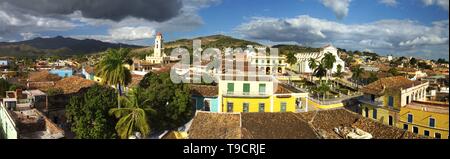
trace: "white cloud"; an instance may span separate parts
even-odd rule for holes
[[[444,50],[448,50],[449,25],[447,20],[433,22],[431,26],[423,25],[418,22],[409,20],[382,20],[369,23],[357,24],[345,24],[329,20],[314,18],[307,15],[297,16],[299,17],[280,19],[281,18],[259,17],[253,18],[249,21],[238,26],[235,30],[245,38],[257,40],[268,40],[272,42],[296,42],[302,45],[309,45],[314,47],[318,47],[322,45],[330,42],[339,47],[350,49],[356,49],[360,50],[367,49],[386,52],[404,52],[410,50],[427,49]]]
[[[116,21],[108,19],[102,19],[86,18],[80,10],[67,15],[61,15],[53,17],[46,17],[41,14],[32,14],[30,10],[25,10],[13,6],[6,3],[0,2],[0,35],[10,34],[7,39],[13,39],[17,36],[21,37],[25,39],[27,35],[22,33],[38,33],[44,31],[65,31],[76,28],[85,27],[89,27],[108,28],[108,34],[92,35],[68,35],[75,38],[93,38],[99,40],[114,42],[122,42],[145,39],[152,38],[151,34],[157,31],[162,32],[184,32],[191,31],[204,24],[203,19],[198,15],[198,10],[221,3],[221,0],[182,0],[183,5],[178,15],[168,20],[162,22],[152,21],[142,18],[138,18],[130,16],[119,21]]]
[[[25,33],[20,33],[20,34],[23,38],[23,40],[28,40],[33,38],[39,36],[39,34],[37,34],[30,32],[23,32]]]
[[[320,0],[322,4],[328,8],[332,9],[338,19],[341,19],[348,15],[349,9],[349,7],[351,0]]]
[[[441,37],[434,35],[429,35],[425,36],[422,36],[414,38],[416,39],[404,41],[399,44],[401,46],[409,46],[426,45],[433,45],[442,44],[448,42],[448,37]]]
[[[449,9],[449,0],[422,0],[422,1],[426,6],[435,5],[439,6],[448,11]]]
[[[50,17],[42,17],[36,16],[32,14],[26,13],[19,8],[12,6],[7,3],[0,3],[0,34],[6,39],[9,37],[17,35],[22,36],[19,34],[28,32],[51,31],[60,31],[72,29],[76,27],[77,25],[69,21]]]
[[[123,27],[121,28],[115,28],[110,30],[110,34],[113,40],[138,40],[151,38],[155,35],[155,31],[153,28],[145,27]]]
[[[398,4],[397,0],[380,0],[379,2],[384,4],[388,6],[396,6]]]

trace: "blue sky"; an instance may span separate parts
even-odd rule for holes
[[[414,56],[430,58],[448,57],[449,46],[448,41],[448,0],[277,0],[160,0],[151,0],[146,8],[134,5],[135,0],[126,1],[126,6],[130,6],[130,11],[119,11],[126,17],[121,19],[97,12],[100,8],[89,10],[90,4],[80,5],[52,0],[45,2],[54,1],[51,5],[59,5],[63,8],[76,8],[72,10],[56,10],[44,4],[40,6],[29,6],[19,3],[26,0],[0,0],[0,41],[19,41],[36,37],[50,37],[60,35],[77,38],[90,38],[112,42],[118,42],[142,45],[152,45],[153,39],[156,32],[162,32],[167,40],[173,40],[207,35],[222,34],[255,41],[270,45],[282,43],[287,43],[317,47],[330,43],[336,46],[350,50],[364,50],[376,52],[382,54],[392,54],[400,56]],[[124,1],[118,0],[116,4],[105,0],[98,0],[113,9],[123,7]],[[161,13],[149,14],[147,10],[161,10]],[[90,3],[86,0],[79,0],[83,2]]]

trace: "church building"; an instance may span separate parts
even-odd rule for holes
[[[321,52],[303,53],[298,53],[297,52],[296,57],[298,61],[297,66],[298,67],[294,68],[296,70],[300,72],[298,73],[312,73],[315,71],[309,67],[309,60],[312,58],[316,60],[318,62],[320,62],[324,57],[326,53],[330,53],[334,55],[336,59],[336,61],[333,66],[332,73],[336,73],[337,71],[337,66],[340,65],[342,66],[342,70],[340,71],[344,72],[345,64],[345,62],[339,57],[337,48],[331,45],[327,45],[323,47],[322,47],[320,51]]]

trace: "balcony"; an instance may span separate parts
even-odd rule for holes
[[[233,92],[229,91],[224,91],[222,92],[224,97],[252,97],[261,98],[270,97],[270,95],[268,93],[264,92],[247,92],[231,91]]]
[[[374,100],[375,101],[365,98],[361,98],[358,100],[362,103],[374,106],[382,107],[384,106],[383,101],[378,99]]]

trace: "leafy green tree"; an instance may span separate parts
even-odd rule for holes
[[[116,138],[116,134],[114,128],[116,120],[108,114],[108,111],[116,105],[115,101],[117,97],[113,89],[97,85],[95,85],[88,89],[86,93],[77,96],[73,96],[70,101],[66,108],[66,113],[67,121],[75,135],[75,138],[82,139],[109,139]]]
[[[355,82],[356,81],[357,84],[359,84],[360,79],[361,81],[361,76],[362,76],[364,69],[359,66],[358,66],[352,69],[352,78]]]
[[[59,88],[51,88],[47,90],[47,94],[48,96],[52,96],[62,94],[65,92],[61,89]]]
[[[314,71],[313,74],[314,76],[319,78],[320,82],[321,84],[322,82],[322,78],[326,76],[327,74],[327,70],[323,64],[321,62]]]
[[[109,49],[100,62],[96,66],[97,73],[96,73],[98,77],[102,78],[104,84],[115,86],[117,87],[118,96],[121,96],[122,92],[121,91],[121,86],[127,86],[131,81],[131,72],[125,65],[127,64],[132,65],[133,62],[129,56],[130,49]],[[119,109],[121,106],[120,101],[119,98],[117,101]]]
[[[150,72],[151,73],[146,74],[143,79],[140,83],[140,87],[144,88],[146,98],[150,100],[150,107],[154,109],[158,113],[150,119],[152,127],[159,130],[169,129],[173,129],[178,127],[184,124],[192,117],[194,109],[190,104],[190,92],[189,88],[187,84],[176,84],[171,81],[169,73],[162,73],[158,75]]]
[[[296,64],[297,62],[297,58],[296,58],[294,53],[293,52],[289,52],[286,57],[286,62],[292,66]]]
[[[344,75],[342,71],[342,65],[338,64],[337,66],[337,70],[335,74],[335,77],[342,78]]]
[[[418,62],[416,58],[411,58],[409,62],[409,63],[411,66],[415,66],[417,63]]]
[[[378,80],[378,77],[376,73],[375,72],[371,72],[369,76],[368,81],[369,84],[374,82]]]
[[[308,65],[311,70],[315,70],[318,66],[317,62],[314,58],[310,58],[308,61]],[[313,80],[312,77],[314,76],[314,72],[311,77],[311,82]]]
[[[155,112],[149,105],[150,99],[148,99],[141,93],[142,91],[140,87],[132,89],[125,97],[120,97],[123,102],[124,106],[123,108],[114,108],[110,109],[109,113],[113,115],[117,118],[119,118],[115,128],[121,139],[126,139],[131,136],[134,132],[139,131],[145,138],[150,132],[150,127],[148,121],[147,115],[151,113],[155,114]]]
[[[432,66],[427,64],[428,63],[423,62],[419,62],[418,65],[419,68],[424,69],[432,69]]]
[[[439,64],[445,64],[448,63],[446,64],[450,63],[446,60],[442,58],[439,58],[436,62]]]
[[[0,78],[0,97],[5,97],[6,93],[5,92],[9,90],[10,90],[11,84],[9,82],[2,78]]]
[[[399,76],[400,74],[396,68],[394,67],[393,67],[389,69],[388,72],[390,77],[395,76]]]
[[[324,101],[326,98],[327,93],[328,91],[329,93],[330,89],[329,85],[325,83],[321,83],[316,89],[316,90],[320,95],[321,93]],[[320,96],[319,97],[320,99]]]

